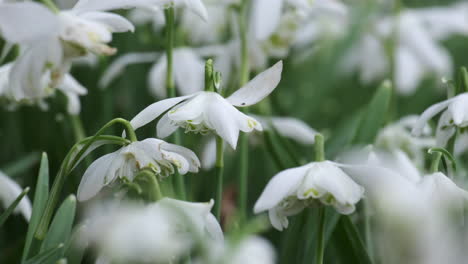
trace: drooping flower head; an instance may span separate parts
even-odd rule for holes
[[[177,145],[167,143],[161,140],[153,138],[149,138],[142,141],[134,142],[112,153],[103,156],[92,163],[85,172],[79,186],[77,196],[79,201],[88,200],[97,194],[102,188],[118,179],[124,179],[133,180],[134,176],[141,170],[145,168],[151,169],[158,177],[162,178],[167,177],[175,172],[175,167],[181,175],[190,172],[197,172],[200,165],[198,158],[191,150]]]
[[[203,133],[214,132],[225,140],[232,148],[236,148],[239,132],[250,132],[254,130],[262,130],[261,124],[253,118],[239,111],[236,107],[243,107],[252,105],[263,99],[273,91],[280,81],[282,69],[282,62],[280,61],[270,68],[261,73],[233,94],[226,98],[214,92],[199,92],[191,95],[166,99],[153,104],[147,107],[130,121],[135,130],[157,118],[167,111],[158,122],[157,127],[157,131],[158,137],[163,138],[172,134],[177,128],[182,127],[188,132]]]
[[[274,176],[267,185],[254,207],[255,213],[259,213],[264,211],[268,211],[270,220],[273,226],[280,231],[288,227],[288,221],[287,217],[297,214],[307,207],[319,203],[332,206],[341,214],[352,214],[355,210],[355,204],[361,200],[365,189],[356,183],[344,172],[335,164],[329,161],[322,162],[313,162],[303,166],[289,169],[283,171]]]

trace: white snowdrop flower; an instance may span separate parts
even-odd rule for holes
[[[198,172],[198,168],[200,167],[200,163],[196,155],[189,149],[176,145],[167,143],[161,140],[153,138],[149,138],[142,141],[134,142],[112,153],[103,156],[93,162],[85,172],[78,188],[77,198],[81,201],[88,200],[94,196],[105,186],[110,184],[118,179],[126,178],[132,180],[137,173],[142,169],[149,168],[159,177],[167,177],[174,173],[174,166],[180,174],[185,174],[188,172]]]
[[[203,90],[204,84],[204,76],[205,62],[192,48],[178,48],[173,50],[173,63],[174,81],[177,88],[181,95],[189,95]],[[166,98],[167,96],[166,80],[167,66],[167,58],[164,53],[153,66],[150,71],[148,79],[150,90],[153,95],[159,98]]]
[[[462,128],[468,126],[468,116],[467,112],[468,106],[468,93],[462,93],[452,98],[433,105],[424,111],[419,118],[419,119],[415,124],[413,128],[412,133],[417,136],[421,135],[423,129],[429,120],[441,112],[444,111],[439,119],[438,126],[436,133],[438,144],[445,146],[449,139],[454,135],[456,130],[455,127],[459,127]]]
[[[154,31],[159,31],[165,25],[165,21],[164,10],[157,6],[151,6],[147,7],[135,8],[128,13],[128,17],[130,21],[136,25],[143,25],[149,23],[152,25]]]
[[[454,35],[468,35],[468,16],[466,12],[468,5],[462,3],[444,7],[434,7],[404,10],[397,16],[384,17],[375,21],[371,31],[363,35],[359,41],[351,48],[342,65],[345,72],[349,72],[357,69],[360,73],[361,80],[366,83],[382,79],[390,70],[390,65],[385,49],[385,41],[390,38],[396,37],[397,41],[395,46],[394,59],[395,86],[400,94],[407,95],[414,93],[416,89],[423,79],[429,75],[434,75],[439,77],[451,75],[453,65],[452,60],[447,50],[439,43]]]
[[[0,170],[0,202],[4,208],[8,208],[16,199],[23,191],[21,187],[15,182],[2,172]],[[20,202],[16,208],[14,212],[17,213],[21,213],[28,222],[30,218],[32,211],[32,207],[29,199],[26,195]]]
[[[376,146],[390,151],[397,150],[404,150],[418,165],[423,166],[426,149],[435,146],[436,142],[435,138],[431,136],[432,132],[430,126],[426,125],[423,129],[421,137],[417,137],[411,134],[411,130],[418,120],[418,115],[411,115],[400,118],[401,119],[384,127],[378,134],[376,140]]]
[[[200,259],[195,259],[193,263],[200,264],[213,264],[217,263],[236,264],[272,264],[276,263],[276,253],[273,247],[269,241],[261,237],[253,235],[244,238],[240,241],[233,243],[227,240],[223,243],[213,243],[208,246],[209,250],[206,252],[206,256],[204,258],[200,257]]]
[[[207,242],[218,243],[223,242],[223,234],[220,226],[216,219],[210,212],[214,203],[212,199],[209,203],[195,203],[176,200],[168,198],[163,198],[157,202],[145,205],[124,203],[119,205],[114,203],[98,206],[92,209],[85,222],[86,228],[83,236],[84,240],[97,247],[101,261],[120,261],[124,262],[165,263],[176,261],[180,258],[189,254],[192,247],[197,245],[199,237]]]
[[[248,132],[255,130],[262,130],[260,123],[253,118],[246,115],[235,108],[235,106],[242,107],[253,105],[268,96],[276,87],[280,81],[282,69],[282,62],[280,61],[267,70],[261,73],[241,88],[225,99],[219,93],[202,91],[191,95],[166,99],[155,103],[147,107],[131,120],[132,126],[136,129],[148,123],[157,118],[167,111],[160,120],[157,125],[157,131],[158,137],[163,138],[173,133],[178,127],[182,127],[188,132],[203,133],[214,132],[222,138],[234,149],[236,148],[239,131]]]
[[[275,228],[281,231],[289,226],[287,217],[297,214],[305,208],[312,205],[319,203],[332,206],[341,214],[352,214],[355,210],[355,204],[359,202],[362,197],[365,189],[356,183],[334,163],[329,161],[313,162],[303,166],[289,169],[283,171],[274,176],[267,185],[254,207],[255,214],[268,210],[270,221]]]

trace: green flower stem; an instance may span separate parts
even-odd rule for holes
[[[51,11],[55,13],[59,13],[60,11],[57,6],[56,6],[52,0],[41,0],[42,3],[48,7]]]
[[[176,97],[176,92],[174,83],[173,72],[173,59],[174,37],[174,26],[175,28],[174,19],[175,16],[174,11],[174,7],[170,7],[165,9],[164,14],[165,12],[166,24],[166,53],[167,65],[166,80],[166,84],[167,94],[169,98]]]
[[[76,141],[80,141],[86,137],[85,134],[82,121],[79,115],[69,115],[73,131],[75,138]]]
[[[320,134],[316,134],[315,137],[315,160],[318,161],[323,161],[325,160],[324,143],[324,137]]]
[[[223,195],[223,182],[224,160],[224,142],[222,138],[218,136],[216,136],[216,163],[215,165],[217,185],[216,201],[215,208],[215,215],[217,218],[219,222],[221,218],[221,207]]]
[[[240,154],[239,187],[239,207],[241,220],[242,222],[247,215],[248,175],[248,154],[249,150],[248,141],[248,135],[245,133],[241,133],[240,138],[240,144],[239,148]],[[247,25],[247,8],[249,4],[249,0],[242,0],[239,11],[238,21],[239,25],[240,32],[241,48],[240,83],[239,87],[241,87],[248,82],[250,70],[249,63]],[[248,113],[248,108],[244,108],[244,113]]]
[[[325,236],[325,206],[320,206],[318,210],[318,227],[317,242],[316,253],[315,255],[316,259],[315,264],[322,264],[323,262],[325,246],[324,236]],[[315,160],[318,162],[325,160],[324,141],[324,137],[320,134],[315,134]]]
[[[177,96],[175,86],[173,72],[173,52],[175,40],[175,11],[173,6],[172,6],[164,10],[166,21],[166,57],[167,61],[166,82],[166,86],[167,94],[168,98],[172,98]],[[174,175],[174,183],[176,191],[178,195],[182,200],[186,198],[185,184],[184,177],[177,172]],[[180,132],[176,131],[173,137],[173,143],[177,145],[181,144]]]
[[[155,202],[163,198],[163,197],[157,177],[154,172],[149,169],[142,169],[135,177],[136,180],[141,182],[144,186],[142,186],[146,191],[147,189],[147,194],[146,194],[149,201],[154,202]]]
[[[315,264],[323,264],[325,246],[325,242],[324,238],[325,232],[325,208],[324,206],[320,206],[318,210],[318,227],[317,244],[315,257]]]
[[[430,169],[430,173],[434,173],[439,171],[439,164],[441,160],[442,156],[442,153],[440,152],[435,152],[432,159]]]
[[[215,92],[215,89],[213,81],[213,76],[214,72],[213,61],[212,59],[208,59],[205,63],[205,91],[211,92]]]
[[[119,123],[123,125],[132,143],[133,142],[137,141],[136,135],[131,125],[127,120],[121,118],[117,118],[112,120],[105,125],[92,137],[87,138],[75,144],[69,152],[62,163],[58,173],[54,181],[47,204],[36,233],[36,238],[42,240],[45,236],[46,233],[55,208],[57,204],[63,186],[68,175],[91,145],[94,142],[99,139],[106,129],[115,124]],[[76,152],[81,144],[85,144],[74,157],[72,161],[70,162],[72,154]],[[119,137],[111,137],[114,138],[120,138],[114,142],[120,144],[128,141]]]

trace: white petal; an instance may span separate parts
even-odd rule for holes
[[[176,6],[182,5],[184,6],[199,16],[204,20],[208,20],[208,18],[207,11],[205,6],[201,0],[173,0]]]
[[[281,136],[289,138],[298,142],[305,145],[309,145],[313,144],[315,140],[315,136],[317,132],[307,124],[300,119],[285,117],[266,117],[252,116],[259,120],[263,127],[269,127],[270,122]]]
[[[456,130],[456,129],[450,122],[452,119],[451,114],[449,111],[445,111],[441,116],[439,119],[436,132],[436,138],[437,146],[444,147],[446,146],[450,138],[455,134]]]
[[[254,0],[252,4],[251,23],[254,36],[259,40],[264,40],[270,37],[277,28],[280,21],[282,12],[283,4],[284,0]]]
[[[463,93],[453,98],[453,99],[452,103],[448,106],[448,110],[451,114],[454,124],[458,126],[465,126],[468,121],[468,93]]]
[[[0,201],[4,208],[8,208],[16,199],[23,191],[21,187],[17,183],[12,180],[6,175],[0,171]],[[16,213],[20,212],[28,222],[32,212],[32,208],[31,203],[27,195],[20,201],[14,212]]]
[[[116,156],[120,154],[117,152],[112,152],[114,153],[107,154],[94,161],[87,169],[84,174],[79,185],[77,193],[77,197],[79,201],[84,201],[88,200],[96,195],[102,188],[115,179],[115,174],[108,173],[110,167]]]
[[[433,117],[443,110],[448,107],[453,100],[455,98],[451,98],[453,99],[446,100],[439,103],[433,105],[424,111],[419,118],[412,130],[412,134],[416,135],[420,135],[427,122]]]
[[[108,87],[110,83],[121,74],[126,67],[133,64],[142,63],[149,63],[155,61],[157,57],[157,53],[147,52],[149,53],[129,53],[121,56],[115,60],[109,65],[99,81],[99,86],[102,88]]]
[[[161,5],[165,4],[169,2],[168,0],[97,0],[99,1],[93,0],[80,0],[75,5],[72,10],[76,12],[97,11],[102,11],[120,9],[128,9],[136,7],[145,7],[153,5]]]
[[[174,51],[174,77],[176,85],[181,94],[182,95],[186,95],[201,91],[204,89],[204,72],[205,64],[203,60],[191,49],[187,48],[181,48]]]
[[[238,106],[249,106],[254,104],[260,101],[270,94],[276,87],[279,83],[281,79],[282,68],[283,66],[282,61],[280,61],[274,65],[270,68],[266,70],[258,75],[244,86],[235,92],[230,96],[226,99],[233,105]]]
[[[132,23],[125,18],[119,15],[111,13],[105,12],[87,12],[82,14],[81,13],[80,17],[94,21],[102,24],[106,26],[110,32],[125,32],[129,31],[132,32],[134,31],[134,27]]]
[[[208,214],[205,219],[206,223],[205,229],[206,229],[208,234],[216,241],[221,242],[223,242],[224,238],[224,235],[220,225],[218,221],[214,215],[212,214]]]
[[[167,60],[165,55],[164,55],[159,58],[159,59],[152,67],[150,70],[149,75],[149,79],[148,79],[150,90],[151,93],[158,98],[163,98],[167,97],[166,79],[167,67]]]
[[[269,182],[263,191],[256,203],[254,207],[254,212],[259,213],[273,208],[279,204],[282,200],[296,192],[297,189],[305,176],[305,174],[309,168],[309,166],[304,166],[293,168],[282,171],[274,176]]]
[[[225,140],[233,149],[236,149],[239,133],[239,125],[236,116],[233,116],[233,111],[228,107],[233,107],[227,103],[223,102],[224,99],[221,99],[211,103],[204,109],[205,119],[206,125],[211,129],[215,130],[215,133]]]
[[[200,167],[200,161],[194,152],[187,148],[173,144],[168,143],[164,143],[161,145],[161,149],[166,150],[166,151],[176,153],[183,157],[188,161],[190,166],[189,169],[190,172],[194,173],[198,172],[198,168]]]
[[[178,127],[172,120],[168,118],[168,114],[166,114],[158,121],[156,129],[158,138],[165,138],[169,136],[175,132],[178,128]]]
[[[273,227],[279,231],[281,231],[289,226],[289,222],[287,218],[281,211],[276,208],[274,208],[269,210],[268,211],[268,215],[271,223]]]
[[[78,95],[86,95],[87,93],[87,89],[75,79],[72,75],[68,74],[65,74],[64,77],[62,84],[60,85],[61,87],[60,89],[64,91],[66,91],[74,93]]]
[[[15,43],[22,43],[31,42],[42,38],[46,38],[51,36],[58,35],[58,26],[59,24],[57,16],[45,7],[43,5],[31,2],[26,2],[22,3],[8,3],[0,4],[0,33],[7,41]]]
[[[400,47],[397,51],[396,58],[395,73],[396,83],[396,87],[399,93],[403,95],[408,95],[414,93],[421,81],[424,76],[424,66],[412,52],[404,47]]]
[[[208,170],[212,169],[215,165],[216,161],[216,141],[214,137],[211,137],[203,146],[203,148],[201,158],[202,162],[201,162],[203,170]]]
[[[130,122],[133,128],[137,129],[143,126],[157,118],[163,113],[173,106],[191,97],[196,95],[190,95],[186,96],[171,98],[167,99],[156,102],[147,107],[135,116]]]

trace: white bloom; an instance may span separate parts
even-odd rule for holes
[[[462,93],[452,98],[433,105],[424,111],[417,122],[414,126],[412,133],[418,136],[422,134],[422,130],[429,120],[439,113],[443,111],[438,123],[438,127],[436,133],[438,144],[439,145],[445,146],[449,139],[454,135],[456,130],[455,127],[459,127],[462,128],[468,126],[468,93]]]
[[[269,69],[261,73],[248,83],[230,96],[225,98],[214,92],[200,92],[186,96],[166,99],[153,104],[147,107],[131,120],[132,126],[136,129],[150,122],[169,110],[159,121],[157,127],[158,137],[163,138],[173,133],[178,127],[182,127],[189,131],[200,133],[206,133],[212,131],[216,133],[235,149],[237,144],[239,131],[248,132],[262,129],[261,125],[254,119],[244,114],[235,108],[235,106],[242,107],[253,105],[261,100],[271,93],[276,87],[280,80],[282,69],[282,62],[280,61]]]
[[[271,223],[276,229],[281,230],[288,227],[288,221],[287,217],[297,214],[305,208],[319,201],[324,204],[333,206],[340,214],[351,214],[355,209],[355,204],[363,197],[364,189],[355,182],[335,164],[329,161],[313,162],[303,166],[285,170],[279,173],[272,178],[257,201],[254,208],[255,213],[259,213],[268,210]]]
[[[468,17],[467,13],[468,5],[463,3],[446,7],[411,9],[404,10],[398,16],[386,17],[376,21],[370,32],[366,33],[350,50],[343,63],[344,71],[351,71],[357,68],[363,82],[375,81],[384,77],[390,70],[390,65],[385,47],[387,39],[397,38],[394,55],[395,64],[393,70],[395,74],[395,84],[397,91],[403,95],[413,94],[423,78],[430,74],[440,77],[451,75],[453,64],[448,52],[439,42],[455,34],[468,35]]]
[[[176,86],[182,95],[192,94],[203,90],[204,84],[204,76],[205,62],[192,48],[178,48],[173,50],[173,63],[174,81]],[[167,66],[167,58],[165,54],[159,58],[157,63],[151,68],[148,81],[151,93],[157,97],[162,98],[166,98],[167,96],[166,80]]]
[[[275,264],[276,254],[273,247],[269,241],[261,237],[252,235],[242,239],[240,242],[233,243],[228,240],[223,243],[213,243],[209,246],[209,250],[207,253],[206,259],[197,259],[193,262],[197,264],[213,264],[217,263],[234,264]]]
[[[158,54],[146,52],[147,53],[129,53],[122,56],[117,59],[109,66],[99,82],[100,87],[106,87],[116,78],[120,75],[124,68],[130,65],[140,63],[147,63],[157,61],[152,67],[148,76],[148,80],[150,91],[155,97],[162,98],[167,98],[167,92],[166,78],[167,74],[167,58],[165,54],[161,55],[157,60]],[[195,93],[203,90],[204,84],[204,70],[205,62],[196,52],[196,50],[189,48],[176,48],[173,52],[173,63],[174,81],[177,88],[181,95],[186,95]]]
[[[391,151],[396,150],[404,150],[418,165],[423,166],[426,153],[426,149],[427,149],[436,145],[436,140],[431,136],[432,130],[427,124],[423,129],[421,137],[416,137],[411,134],[411,130],[418,120],[418,116],[414,115],[406,116],[395,122],[384,127],[379,133],[376,140],[376,146],[384,148]]]
[[[198,238],[203,238],[206,242],[219,243],[223,241],[223,235],[220,225],[210,211],[214,203],[212,199],[209,203],[195,203],[176,200],[168,198],[163,198],[157,202],[148,205],[124,204],[120,205],[112,204],[94,208],[91,212],[86,223],[87,228],[83,235],[87,241],[97,246],[102,259],[126,262],[163,263],[175,261],[180,257],[189,255],[190,249],[198,243]]]
[[[200,163],[196,155],[190,150],[186,148],[172,144],[170,144],[158,139],[152,138],[141,141],[132,143],[112,153],[103,156],[93,162],[85,172],[78,188],[77,196],[79,201],[87,200],[96,195],[102,188],[118,179],[126,178],[132,180],[141,169],[148,168],[152,170],[160,177],[166,177],[174,173],[174,166],[177,168],[179,173],[184,174],[188,172],[198,172],[198,168],[200,167]]]
[[[0,202],[4,208],[8,208],[16,199],[23,191],[21,187],[15,182],[2,172],[0,170]],[[14,212],[17,213],[21,213],[28,222],[30,218],[32,211],[32,207],[29,199],[26,195],[20,202],[16,208]]]

